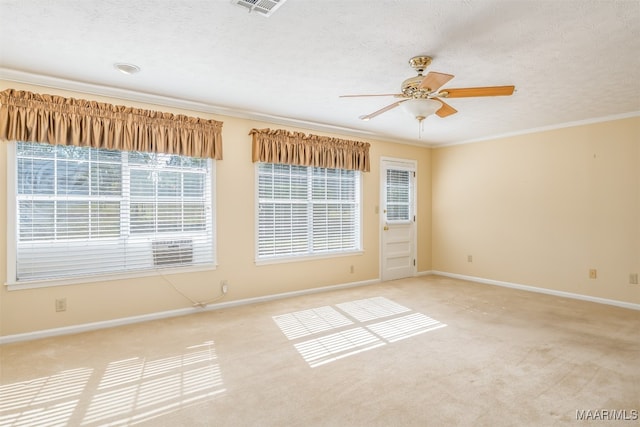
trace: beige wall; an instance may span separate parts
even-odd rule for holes
[[[599,123],[432,150],[433,230],[433,270],[544,288],[633,303],[640,303],[640,285],[629,284],[629,273],[640,273],[640,117]],[[598,279],[589,279],[588,269],[597,269]],[[472,255],[473,261],[467,262],[467,255]]]
[[[283,126],[152,105],[0,81],[0,90],[11,88],[94,100],[215,119],[223,121],[223,142],[224,160],[217,162],[217,183],[216,192],[218,268],[214,271],[169,275],[169,279],[181,290],[196,300],[206,300],[217,296],[221,279],[229,282],[229,292],[222,302],[346,283],[379,279],[379,217],[376,211],[379,201],[379,172],[380,156],[417,160],[419,182],[418,190],[418,271],[431,271],[431,149],[388,142],[371,141],[372,172],[363,174],[362,230],[364,254],[282,264],[256,266],[254,262],[254,204],[254,166],[251,160],[251,140],[248,134],[251,128],[282,128]],[[0,290],[0,335],[10,335],[160,312],[188,307],[190,303],[173,289],[163,278],[150,277],[23,290],[7,291],[3,285]],[[7,179],[6,174],[7,144],[0,144],[0,275],[2,281],[6,280],[6,247]],[[67,312],[55,313],[55,298],[67,298]],[[312,131],[305,129],[287,128],[293,130],[352,139],[353,137]],[[350,273],[351,264],[356,271]]]
[[[224,160],[217,162],[217,232],[218,268],[214,271],[178,274],[167,276],[178,288],[197,301],[216,297],[222,279],[229,281],[229,292],[223,302],[379,278],[379,174],[380,157],[391,157],[418,161],[418,273],[434,270],[640,304],[640,285],[629,285],[629,274],[640,272],[640,117],[632,118],[436,149],[371,140],[372,171],[363,175],[363,255],[257,266],[254,262],[254,168],[251,159],[250,128],[283,126],[70,92],[0,81],[0,89],[14,88],[223,120]],[[12,291],[0,288],[0,336],[10,335],[161,312],[188,307],[190,303],[174,290],[161,276]],[[7,146],[0,143],[0,278],[6,280]],[[68,311],[56,314],[54,300],[67,297]],[[288,127],[288,129],[353,139],[353,137]],[[588,269],[598,269],[598,279],[588,279]],[[467,262],[467,255],[473,255],[473,262]]]

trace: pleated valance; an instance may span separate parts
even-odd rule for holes
[[[370,171],[369,151],[370,143],[320,136],[278,129],[274,130],[268,129],[252,129],[250,133],[253,139],[252,161],[257,162],[279,163],[306,166],[354,170],[366,172]]]
[[[79,146],[128,151],[158,152],[204,158],[222,159],[222,122],[199,118],[78,99],[8,89],[0,93],[0,140],[42,142],[51,144]]]

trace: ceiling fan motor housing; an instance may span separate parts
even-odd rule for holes
[[[403,81],[401,88],[402,94],[409,98],[419,99],[428,98],[428,95],[432,92],[426,88],[421,88],[419,87],[421,83],[425,76],[420,75],[413,77],[409,78]]]

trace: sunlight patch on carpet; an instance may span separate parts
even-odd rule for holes
[[[102,369],[79,368],[62,371],[50,376],[37,378],[27,381],[0,386],[0,426],[59,426],[66,425],[101,426],[134,425],[203,401],[226,391],[212,340],[186,348],[180,353],[161,358],[149,359],[140,356],[110,362]]]
[[[4,385],[0,386],[0,426],[42,426],[65,425],[73,413],[94,370],[85,367],[63,371],[57,374],[46,377],[42,377],[27,381]]]
[[[202,400],[225,391],[220,368],[216,361],[217,357],[212,341],[203,345],[191,347],[188,351],[178,355],[152,360],[148,360],[139,357],[113,362],[108,365],[88,408],[83,421],[89,424],[118,423],[125,420],[129,423],[139,422],[171,411],[195,400]]]
[[[420,313],[415,313],[373,324],[367,326],[368,329],[389,342],[394,342],[437,329],[447,326],[446,325]]]
[[[363,328],[359,327],[328,335],[323,336],[293,345],[312,368],[361,352],[385,345],[380,339]]]
[[[273,320],[287,338],[294,342],[293,346],[312,368],[421,334],[448,326],[423,314],[383,297],[374,297],[365,299],[335,304],[335,308],[331,306],[326,306],[274,316]],[[299,340],[305,338],[304,342]]]
[[[323,307],[290,313],[273,317],[274,320],[288,339],[291,340],[337,328],[353,324],[354,323],[331,307],[327,306]]]
[[[352,317],[361,322],[365,322],[376,319],[390,316],[411,311],[412,310],[383,297],[375,297],[373,298],[364,299],[338,304],[336,304],[337,307]]]

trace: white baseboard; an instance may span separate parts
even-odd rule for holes
[[[192,307],[123,318],[116,319],[37,331],[26,333],[3,336],[0,336],[0,345],[10,343],[78,333],[155,320],[181,316],[195,313],[203,311],[210,311],[250,304],[270,301],[287,298],[362,286],[380,283],[379,279],[368,280],[288,292],[257,297],[212,304],[202,308]]]
[[[575,299],[615,306],[635,310],[640,310],[640,304],[636,304],[627,302],[609,299],[555,290],[520,284],[464,275],[439,271],[432,271],[432,274],[463,280],[486,284],[511,288],[533,292],[547,294],[562,297]]]
[[[417,276],[427,276],[435,274],[433,270],[428,270],[426,271],[417,272],[416,275]]]
[[[209,305],[203,310],[208,311],[218,310],[223,308],[227,308],[244,305],[271,301],[293,297],[325,292],[374,284],[380,283],[380,279],[372,279],[368,280],[348,283],[308,289],[268,295],[257,297],[244,299]]]
[[[302,290],[269,295],[226,302],[211,304],[203,308],[186,308],[110,320],[37,331],[27,333],[10,335],[0,337],[0,345],[10,343],[78,333],[161,319],[186,315],[204,311],[211,311],[245,305],[325,292],[380,283],[380,278],[368,280]],[[511,288],[569,298],[604,304],[635,310],[640,310],[640,304],[632,303],[578,294],[495,280],[434,270],[429,270],[416,273],[416,276],[423,276],[436,275],[480,283]]]
[[[57,336],[72,334],[114,327],[130,324],[185,315],[195,313],[202,309],[194,308],[185,308],[174,310],[147,314],[104,321],[88,323],[64,327],[36,331],[32,332],[2,336],[0,338],[0,345],[9,343],[32,340]]]

